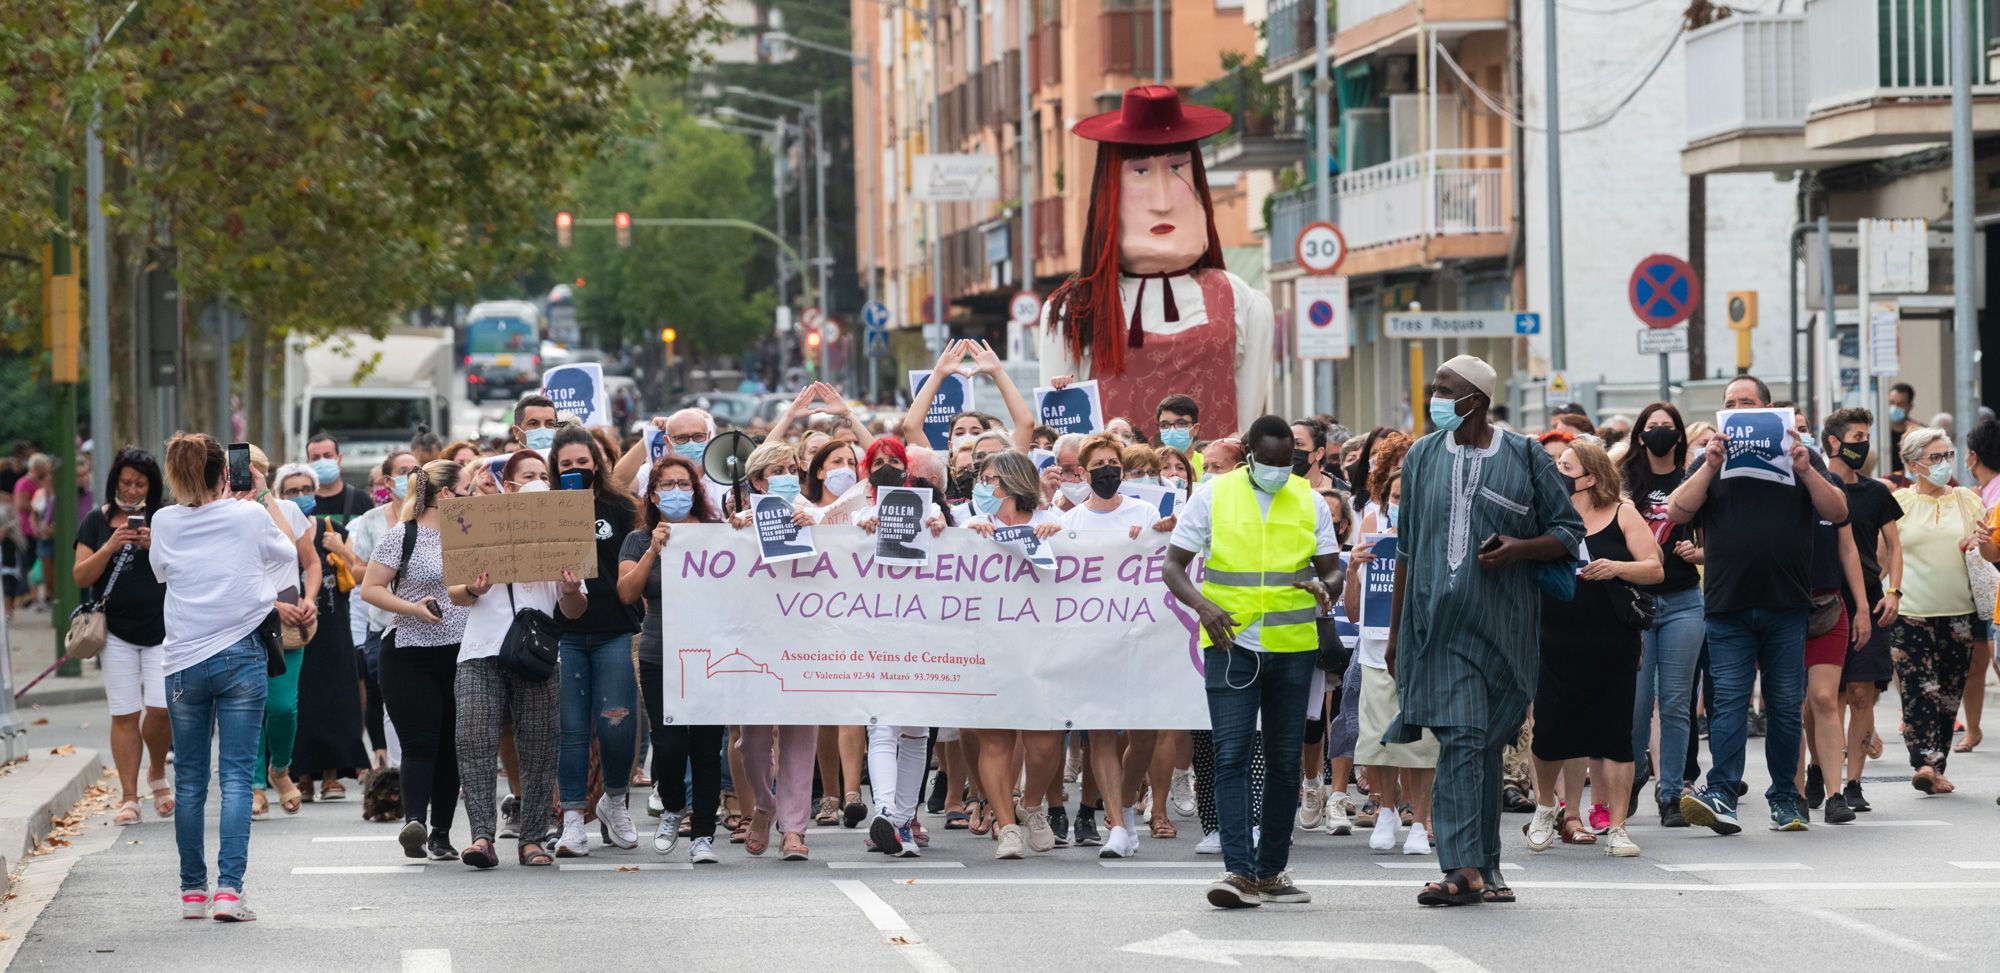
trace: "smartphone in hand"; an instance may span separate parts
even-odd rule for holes
[[[228,444],[227,452],[228,489],[233,492],[244,492],[250,490],[253,485],[250,463],[250,445],[246,441]]]
[[[1483,541],[1478,549],[1478,553],[1484,554],[1498,549],[1501,545],[1500,535],[1496,533],[1490,535]]]

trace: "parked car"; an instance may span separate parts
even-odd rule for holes
[[[678,401],[670,412],[686,408],[697,408],[710,412],[719,427],[743,427],[751,421],[757,406],[757,396],[731,392],[709,392],[687,396]]]

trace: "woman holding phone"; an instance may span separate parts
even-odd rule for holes
[[[384,531],[376,543],[361,588],[363,601],[396,616],[380,653],[379,678],[386,707],[402,746],[401,782],[405,824],[398,836],[406,857],[450,862],[460,857],[448,840],[460,786],[455,744],[456,713],[454,681],[467,610],[450,602],[444,582],[439,505],[444,497],[463,492],[463,466],[448,460],[435,460],[409,475],[401,521]]]

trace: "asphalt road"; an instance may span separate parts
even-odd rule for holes
[[[318,970],[411,971],[575,968],[591,961],[676,969],[1015,971],[1023,968],[1160,971],[1236,962],[1260,969],[1325,969],[1329,960],[1383,970],[1544,971],[1555,967],[1654,970],[1694,961],[1699,967],[1883,969],[1902,967],[1993,968],[2000,932],[1990,920],[2000,902],[2000,748],[1953,759],[1958,795],[1926,798],[1904,784],[1893,737],[1887,759],[1870,767],[1873,810],[1854,825],[1786,835],[1764,830],[1761,798],[1745,801],[1746,833],[1734,838],[1634,824],[1643,857],[1617,861],[1588,846],[1531,854],[1517,830],[1526,815],[1509,815],[1506,862],[1520,904],[1430,911],[1413,904],[1417,886],[1434,874],[1435,858],[1369,852],[1364,836],[1300,835],[1293,870],[1315,901],[1226,914],[1206,906],[1202,887],[1220,871],[1220,859],[1196,855],[1192,822],[1177,841],[1144,839],[1136,860],[1105,864],[1081,848],[997,863],[990,842],[928,822],[935,839],[922,860],[892,861],[863,852],[860,831],[815,830],[808,864],[753,858],[725,844],[722,864],[697,868],[650,852],[594,849],[590,859],[532,871],[511,864],[481,874],[455,863],[405,865],[388,826],[361,822],[358,801],[307,805],[301,814],[255,825],[247,894],[261,921],[234,927],[178,919],[176,854],[169,821],[116,829],[95,818],[74,846],[37,861],[0,917],[15,970],[91,971],[236,970],[302,964]],[[97,705],[46,710],[33,742],[99,745],[107,722]]]

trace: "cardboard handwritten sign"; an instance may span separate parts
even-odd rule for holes
[[[1719,475],[1721,479],[1752,478],[1790,485],[1795,481],[1789,453],[1795,439],[1793,409],[1726,409],[1717,413],[1717,426],[1727,438],[1727,455]]]
[[[754,524],[758,536],[760,559],[766,563],[779,563],[811,556],[817,553],[810,527],[799,525],[796,521],[792,504],[786,497],[772,495],[756,495],[751,498]]]
[[[490,573],[492,583],[558,581],[565,567],[581,578],[597,577],[597,522],[593,494],[588,491],[554,491],[443,499],[439,509],[445,584],[470,583],[482,573]]]
[[[1038,387],[1033,390],[1040,421],[1060,434],[1077,433],[1091,433],[1103,428],[1104,422],[1102,405],[1097,381],[1092,380],[1072,383],[1060,390],[1050,387]]]
[[[876,560],[884,564],[921,566],[928,562],[932,551],[931,537],[925,525],[931,506],[931,492],[928,488],[895,487],[879,489],[877,497]]]

